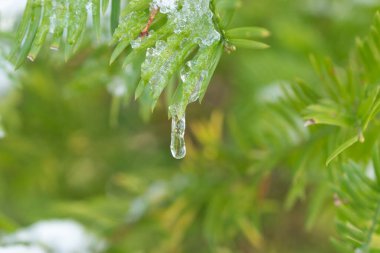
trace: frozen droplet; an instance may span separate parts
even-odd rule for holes
[[[186,149],[184,137],[185,131],[185,115],[184,115],[180,118],[177,117],[177,115],[172,115],[172,121],[171,138],[171,142],[170,146],[171,152],[173,157],[177,159],[182,159],[186,154]]]

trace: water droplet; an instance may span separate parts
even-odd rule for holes
[[[185,115],[182,116],[182,118],[178,118],[177,115],[172,115],[171,143],[170,146],[171,152],[173,157],[177,159],[181,159],[185,157],[186,153],[186,149],[184,137],[185,131]]]

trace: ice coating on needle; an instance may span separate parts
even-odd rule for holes
[[[181,80],[183,83],[187,83],[186,87],[188,91],[187,91],[190,95],[188,101],[186,102],[191,103],[197,101],[199,98],[202,84],[207,77],[208,73],[206,70],[203,70],[195,69],[197,72],[197,76],[198,76],[195,82],[189,83],[189,79],[191,79],[191,75],[194,70],[195,66],[193,65],[198,64],[197,61],[191,60],[193,61],[188,61],[185,66],[181,69],[180,76]]]
[[[188,29],[192,30],[191,37],[202,47],[209,46],[216,42],[220,40],[220,33],[215,29],[214,24],[212,18],[213,14],[209,7],[210,3],[210,0],[185,0],[182,7],[180,11],[177,12],[173,15],[176,25],[175,33],[180,33]]]
[[[177,10],[177,0],[153,0],[152,4],[152,8],[157,9],[159,8],[161,13],[165,13],[164,14],[173,12]]]
[[[213,48],[220,41],[221,37],[220,33],[216,30],[213,20],[213,13],[210,8],[210,0],[153,0],[151,3],[151,11],[157,9],[162,13],[166,15],[168,19],[167,24],[172,30],[172,34],[165,40],[158,40],[154,46],[147,49],[146,56],[141,68],[143,82],[153,93],[153,97],[156,101],[172,75],[177,71],[176,66],[183,63],[186,58],[192,51],[198,47],[203,50],[199,50],[200,54],[208,51],[203,49]],[[193,87],[187,87],[187,92],[193,93],[191,97],[187,102],[192,102],[198,99],[201,86],[207,75],[207,69],[202,63],[202,70],[197,67],[193,68],[189,61],[189,72],[199,72],[196,83]],[[138,48],[142,40],[148,40],[140,37],[130,44],[134,48]],[[208,55],[205,57],[200,57],[207,66]],[[182,113],[179,113],[178,117],[182,117]],[[170,113],[172,117],[174,113]]]
[[[219,32],[215,28],[212,18],[213,14],[209,7],[210,3],[210,0],[154,0],[152,3],[151,8],[158,8],[160,12],[168,15],[169,21],[175,23],[175,33],[190,32],[189,38],[191,38],[202,47],[209,46],[220,40],[221,36]]]
[[[158,39],[154,45],[147,49],[145,60],[141,66],[141,80],[136,92],[139,96],[143,89],[150,92],[153,102],[153,107],[167,84],[175,73],[181,72],[181,78],[183,87],[179,93],[181,98],[180,101],[176,101],[169,109],[170,116],[172,119],[172,128],[170,149],[174,158],[179,159],[183,158],[186,154],[186,150],[184,138],[185,132],[185,112],[187,104],[194,102],[199,99],[202,91],[205,87],[209,80],[211,60],[217,44],[221,39],[221,35],[216,29],[213,19],[213,13],[210,8],[210,0],[153,0],[150,5],[151,14],[150,18],[154,17],[153,13],[158,10],[162,14],[167,16],[166,28],[169,36]],[[143,42],[150,38],[141,36],[131,42],[132,48],[138,49]],[[193,60],[188,59],[192,52],[197,52]],[[149,34],[151,35],[155,32],[149,29]]]

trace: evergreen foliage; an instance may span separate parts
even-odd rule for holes
[[[266,29],[254,27],[241,27],[229,29],[231,17],[238,4],[236,0],[214,0],[207,8],[213,16],[203,16],[195,23],[185,23],[178,32],[176,16],[170,6],[164,6],[162,1],[132,0],[123,8],[123,1],[90,0],[68,1],[29,0],[16,37],[17,45],[9,57],[18,69],[26,59],[34,60],[41,51],[41,59],[48,59],[40,49],[45,43],[55,49],[63,48],[66,60],[72,60],[68,75],[61,76],[62,83],[73,84],[75,90],[92,90],[94,97],[84,98],[73,96],[67,102],[63,95],[70,92],[62,86],[48,86],[65,67],[51,68],[52,75],[42,76],[37,67],[28,69],[28,74],[36,78],[19,77],[26,83],[29,102],[44,110],[34,110],[23,103],[19,106],[25,115],[35,114],[24,120],[27,127],[37,130],[34,119],[49,114],[49,123],[41,132],[52,133],[46,138],[47,146],[57,146],[55,150],[45,150],[53,157],[64,154],[66,158],[64,164],[52,159],[46,161],[37,153],[27,154],[27,141],[20,140],[0,151],[0,159],[8,168],[1,173],[13,175],[13,161],[6,156],[18,152],[28,157],[29,163],[23,163],[26,170],[34,168],[30,163],[42,163],[40,173],[49,178],[41,181],[38,189],[32,189],[35,173],[27,174],[23,182],[30,192],[19,191],[17,183],[0,178],[0,190],[10,189],[11,194],[5,200],[25,195],[32,196],[45,191],[59,200],[50,205],[42,200],[48,196],[39,196],[42,208],[31,215],[32,219],[46,215],[71,216],[93,226],[107,236],[111,252],[195,252],[201,248],[201,252],[275,252],[266,238],[271,236],[266,225],[272,221],[275,232],[283,225],[271,220],[276,212],[282,217],[288,214],[278,206],[284,204],[285,210],[298,210],[301,199],[308,205],[304,225],[311,232],[327,219],[322,215],[333,208],[336,212],[336,233],[331,237],[332,244],[341,252],[367,253],[380,251],[380,159],[378,121],[380,106],[379,68],[380,64],[380,13],[376,14],[367,37],[357,38],[354,50],[348,54],[348,64],[336,64],[330,59],[312,55],[309,59],[316,75],[272,85],[268,90],[236,85],[233,89],[243,89],[236,101],[236,108],[229,108],[227,113],[213,112],[209,120],[199,120],[188,125],[192,135],[187,141],[191,159],[184,160],[178,173],[176,164],[162,164],[164,153],[153,153],[161,147],[141,144],[119,144],[110,151],[102,149],[115,143],[107,140],[134,136],[115,133],[103,139],[96,136],[97,130],[106,131],[104,112],[99,89],[77,85],[85,77],[99,87],[101,82],[116,82],[108,88],[114,96],[111,108],[111,123],[115,125],[121,98],[138,96],[145,118],[149,115],[166,88],[170,115],[177,121],[183,117],[189,103],[202,100],[222,55],[223,50],[231,54],[236,48],[263,49],[266,45],[255,40],[270,35]],[[86,59],[90,64],[84,64],[81,57],[81,43],[88,46],[88,38],[99,37],[103,34],[101,17],[109,7],[111,12],[109,28],[112,34],[113,50],[110,57],[97,58],[97,51],[92,49]],[[15,203],[13,207],[0,209],[0,229],[9,232],[18,226],[16,220],[22,215],[19,211],[11,215],[12,209],[24,211],[29,203]],[[81,179],[75,178],[75,168],[97,168],[90,171],[99,176],[94,179],[83,178],[84,182],[93,184],[93,193],[86,193]],[[88,116],[88,122],[81,122],[90,135],[86,136],[75,131],[74,125],[79,123],[86,113],[80,106],[88,102],[99,113]],[[83,145],[92,147],[86,155],[91,161],[82,161],[86,166],[80,166],[74,157],[84,149]],[[114,167],[129,165],[127,175],[122,169],[106,170],[98,153],[106,160],[111,160]],[[132,121],[129,126],[134,135],[140,134],[151,143],[155,140],[149,133],[151,129],[140,132],[132,127],[139,122]],[[293,173],[287,195],[283,191],[284,169]],[[113,198],[102,198],[97,195],[102,191],[102,178],[107,178],[108,194]],[[221,38],[204,43],[198,39],[212,33],[214,28]],[[127,95],[118,83],[117,75],[128,80],[126,89],[136,91]],[[58,108],[65,117],[74,120],[69,124],[53,113],[50,108]],[[87,30],[87,16],[91,16],[96,36]],[[4,102],[6,108],[13,107],[17,100],[17,94]],[[129,163],[139,156],[147,164],[142,172],[140,163]],[[59,167],[57,175],[48,173],[50,163]],[[25,134],[25,138],[45,146],[38,138]],[[65,192],[67,185],[80,189],[79,193]],[[177,11],[190,3],[184,0],[173,9]],[[67,149],[57,138],[64,143],[68,139],[74,150]],[[82,63],[84,67],[78,75],[73,70]],[[67,129],[61,132],[57,125],[68,124]],[[83,201],[78,199],[87,194],[94,196]],[[50,95],[55,94],[60,101],[51,101]],[[36,61],[45,68],[49,68],[48,63]],[[161,174],[159,181],[152,172]],[[108,62],[116,64],[107,69]],[[283,204],[274,199],[285,199]],[[247,55],[236,58],[243,61]],[[193,31],[197,25],[203,29]],[[306,252],[314,252],[311,246]],[[330,230],[320,232],[333,234]],[[17,125],[15,118],[11,124]],[[167,168],[176,170],[170,173]]]
[[[154,108],[164,88],[181,72],[181,83],[174,94],[170,115],[178,118],[182,118],[189,103],[203,98],[216,67],[220,59],[223,46],[228,51],[236,50],[236,47],[259,49],[266,48],[268,45],[252,40],[270,35],[265,29],[250,27],[227,30],[229,17],[236,7],[236,0],[210,1],[202,1],[198,2],[183,0],[177,2],[172,10],[165,9],[165,0],[161,5],[154,3],[159,1],[143,0],[129,1],[124,9],[120,11],[121,5],[120,0],[112,0],[111,9],[110,25],[113,36],[112,44],[117,44],[109,62],[113,63],[125,50],[129,52],[123,63],[124,69],[136,64],[141,64],[141,80],[136,89],[136,98],[143,96],[143,108]],[[66,61],[77,50],[85,33],[87,22],[87,16],[92,14],[92,22],[99,39],[101,31],[100,22],[101,9],[105,12],[109,4],[107,0],[54,1],[50,0],[28,0],[24,15],[17,33],[17,45],[10,57],[16,68],[20,67],[27,58],[32,61],[36,58],[50,31],[53,33],[50,49],[58,50],[63,39]],[[226,19],[221,18],[220,13],[225,13]]]
[[[327,151],[326,165],[330,171],[335,193],[335,203],[338,207],[338,218],[337,226],[340,237],[344,242],[333,241],[344,252],[358,252],[362,253],[377,252],[378,248],[376,240],[379,229],[378,225],[379,219],[379,187],[377,178],[379,169],[378,164],[379,159],[378,155],[379,149],[377,145],[378,133],[377,115],[380,111],[379,81],[380,51],[379,43],[380,19],[380,14],[376,13],[370,35],[364,39],[356,39],[356,49],[351,56],[347,67],[336,67],[330,59],[321,60],[311,57],[311,61],[320,81],[312,85],[299,81],[284,89],[283,91],[290,106],[302,115],[305,121],[305,126],[314,128],[313,125],[327,125],[329,128],[317,129],[317,131],[323,131],[327,142],[325,146]],[[374,153],[372,162],[373,166],[368,168],[366,164],[371,160],[372,149]],[[355,164],[352,160],[360,161],[360,164]]]

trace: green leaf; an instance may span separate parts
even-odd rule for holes
[[[129,45],[129,42],[127,41],[123,41],[117,45],[114,50],[111,56],[109,64],[111,65],[120,55]]]
[[[59,0],[53,1],[29,0],[17,33],[17,39],[18,43],[10,55],[10,60],[15,64],[16,68],[22,64],[27,56],[30,60],[34,60],[45,42],[51,28],[54,29],[50,48],[54,50],[59,50],[63,35],[66,34],[65,49],[65,56],[66,60],[79,47],[78,43],[82,40],[87,23],[88,11],[92,12],[93,25],[98,38],[100,38],[101,29],[100,26],[100,0]],[[92,10],[88,9],[90,2],[92,6]]]
[[[76,45],[78,41],[82,31],[83,31],[86,25],[87,19],[87,13],[85,1],[79,2],[72,0],[70,1],[69,10],[69,24],[67,30],[67,43],[72,46]]]
[[[3,232],[12,232],[16,230],[18,226],[14,220],[0,212],[0,231]]]
[[[226,37],[229,39],[252,39],[268,37],[270,34],[271,33],[267,30],[263,28],[255,27],[241,27],[232,29],[226,31]]]
[[[311,119],[317,124],[324,124],[336,126],[343,127],[343,128],[350,127],[352,123],[350,116],[341,105],[328,100],[319,102],[318,104],[313,104],[307,107],[304,114],[304,117],[306,120]]]
[[[237,47],[238,48],[255,49],[266,49],[270,47],[266,44],[259,42],[251,40],[241,39],[232,39],[228,42],[231,44]]]
[[[182,81],[178,86],[174,94],[171,104],[171,108],[175,110],[171,112],[171,114],[175,113],[178,118],[182,118],[185,113],[187,105],[200,99],[204,94],[204,92],[210,81],[216,66],[219,61],[218,50],[221,48],[219,43],[216,43],[210,47],[200,48],[195,56],[182,67],[180,74]]]
[[[326,162],[326,166],[327,166],[337,157],[343,152],[357,142],[359,141],[358,136],[354,136],[345,142],[332,152],[330,156],[328,158]]]
[[[21,43],[27,31],[29,25],[30,19],[31,14],[32,16],[32,0],[28,0],[27,3],[22,19],[17,32],[16,37],[18,42]]]
[[[340,243],[353,249],[357,249],[363,252],[376,252],[375,249],[378,249],[376,241],[379,235],[378,228],[380,213],[380,207],[379,188],[377,182],[368,177],[365,166],[350,162],[339,165],[337,169],[341,173],[336,179],[338,184],[337,188],[340,199],[338,205],[338,216],[337,229],[340,236]]]
[[[51,2],[48,2],[44,4],[44,12],[42,20],[40,26],[36,35],[29,53],[28,54],[27,58],[32,61],[36,58],[46,38],[49,31],[50,25],[50,18],[51,12],[49,11],[51,8]]]
[[[102,11],[104,15],[107,10],[109,4],[109,0],[102,0]]]
[[[328,198],[331,193],[329,187],[330,186],[326,183],[321,183],[321,184],[313,193],[312,199],[309,206],[308,210],[308,214],[306,222],[306,229],[310,232],[318,221],[318,217],[320,213],[321,213],[327,198]]]
[[[66,17],[66,13],[70,12],[69,11],[68,6],[67,7],[65,1],[61,0],[60,0],[55,3],[57,4],[56,11],[56,25],[54,29],[52,41],[50,48],[53,50],[58,50],[60,47],[61,42],[63,34],[66,28],[65,21]]]
[[[33,44],[34,39],[37,33],[42,13],[42,9],[41,5],[33,5],[32,10],[32,17],[30,21],[29,27],[26,35],[25,40],[20,47],[19,53],[16,60],[15,61],[15,67],[16,69],[20,67],[24,62]]]
[[[169,58],[167,59],[162,58],[161,60],[164,60],[163,64],[159,71],[153,74],[149,80],[147,84],[147,89],[151,89],[153,98],[152,111],[155,106],[157,101],[163,90],[169,82],[175,73],[179,71],[181,64],[189,55],[196,47],[196,44],[189,43],[183,47],[169,53]],[[157,63],[160,64],[162,63]]]
[[[380,148],[378,143],[376,142],[373,148],[372,157],[373,164],[374,170],[376,177],[378,185],[380,185]]]
[[[112,0],[111,7],[111,33],[113,34],[117,27],[118,27],[120,14],[120,0]]]
[[[207,90],[209,84],[216,69],[221,57],[223,52],[223,48],[221,43],[219,43],[216,47],[213,52],[213,56],[211,58],[210,67],[208,71],[207,77],[203,83],[202,84],[200,91],[199,102],[202,102],[203,99]]]
[[[97,36],[98,40],[100,39],[101,33],[100,17],[101,9],[101,5],[100,1],[102,0],[92,0],[92,13],[93,23]]]

